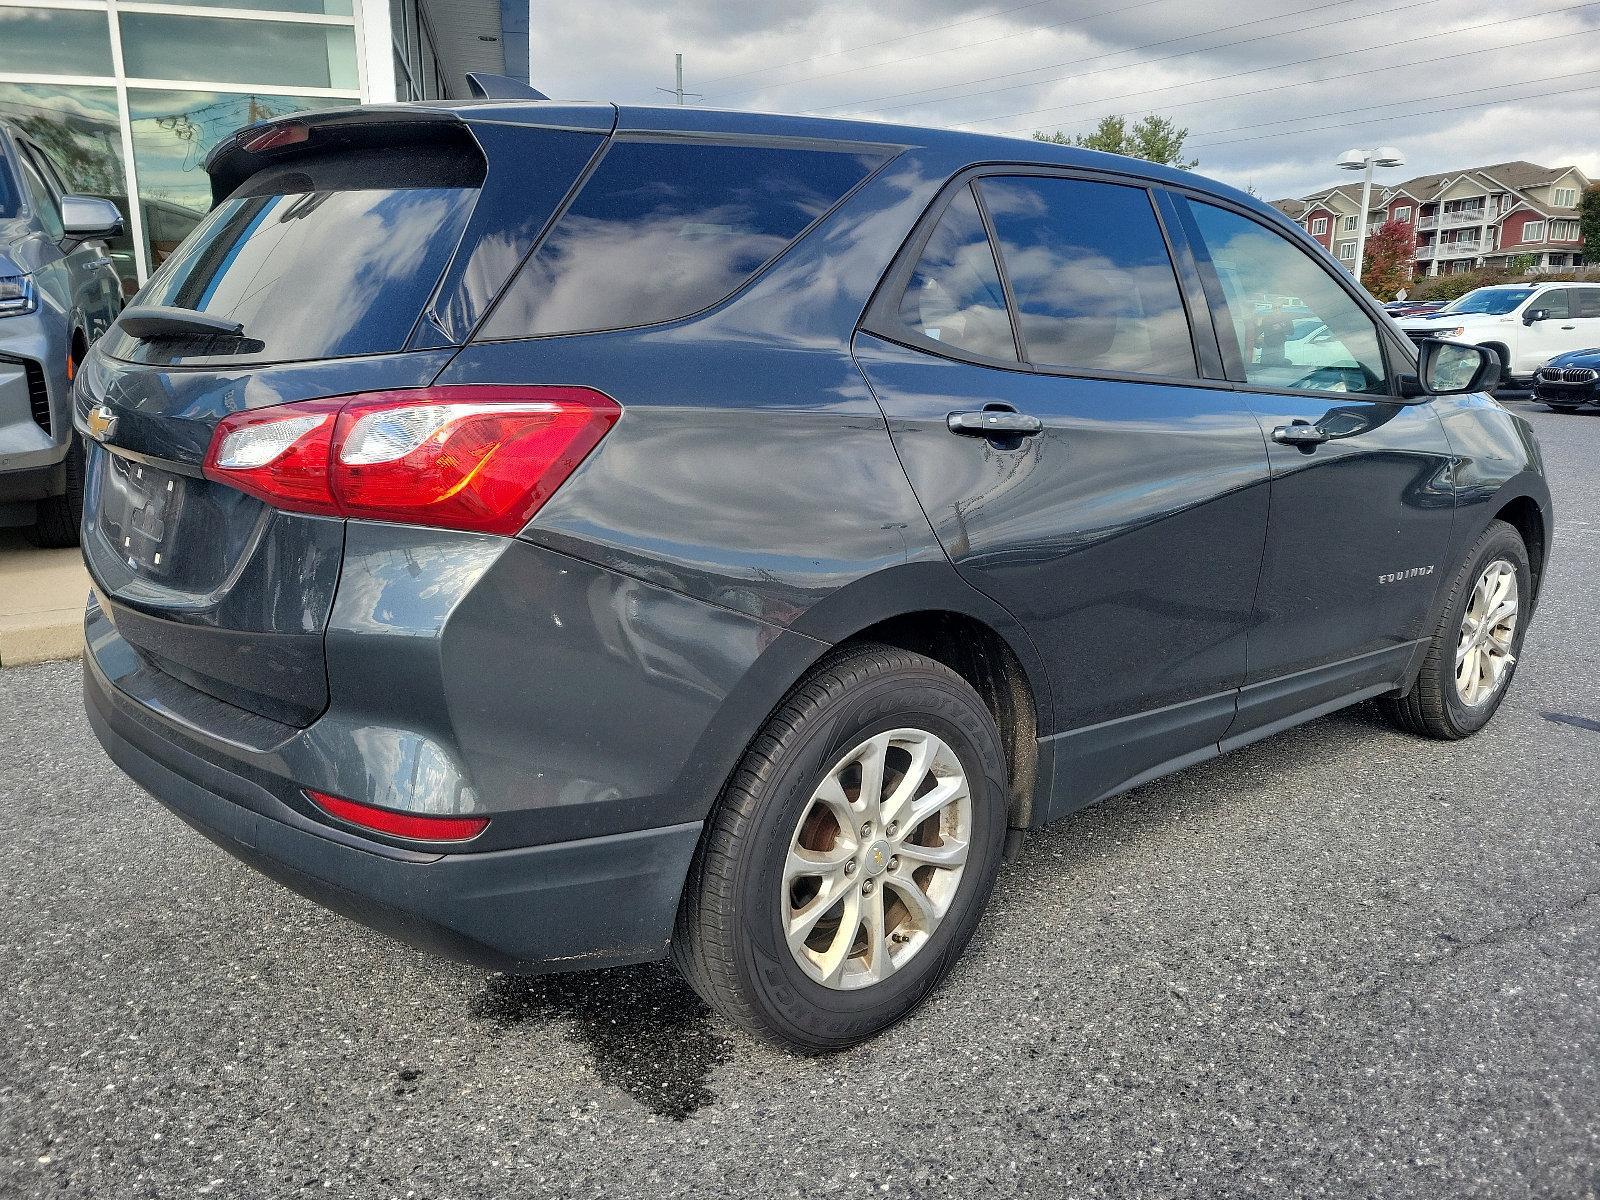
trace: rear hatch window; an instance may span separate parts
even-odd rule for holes
[[[613,142],[587,182],[501,298],[478,336],[499,339],[634,327],[688,316],[723,300],[785,250],[885,160],[887,152],[619,139]]]
[[[468,147],[443,146],[404,156],[376,150],[303,157],[256,174],[216,208],[151,278],[139,303],[192,309],[242,324],[239,338],[119,339],[109,352],[132,361],[158,363],[225,360],[230,363],[301,361],[400,351],[461,238],[484,175],[482,156]]]

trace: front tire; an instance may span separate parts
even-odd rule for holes
[[[1439,624],[1430,642],[1418,679],[1406,696],[1379,701],[1390,721],[1406,731],[1443,740],[1463,739],[1484,727],[1496,712],[1510,684],[1520,654],[1533,593],[1531,567],[1526,547],[1516,528],[1496,519],[1485,529],[1455,577]]]
[[[39,501],[35,523],[24,532],[33,545],[43,548],[67,548],[78,544],[85,488],[85,455],[82,443],[74,432],[65,461],[66,489],[62,495]]]
[[[871,644],[835,651],[794,688],[756,737],[706,826],[681,906],[672,950],[679,969],[714,1010],[765,1040],[805,1053],[841,1050],[881,1032],[917,1007],[948,972],[977,926],[1000,865],[1007,823],[1007,770],[999,730],[979,695],[953,671],[932,659],[896,648]]]

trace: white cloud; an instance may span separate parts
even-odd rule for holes
[[[685,53],[686,86],[710,106],[860,116],[917,124],[1027,133],[1036,128],[1083,131],[1107,112],[1159,112],[1188,127],[1201,172],[1276,198],[1340,181],[1331,162],[1349,146],[1398,144],[1410,160],[1396,177],[1519,158],[1553,165],[1571,163],[1600,178],[1600,63],[1593,53],[1600,3],[1467,7],[1450,0],[1235,1],[1222,7],[1168,0],[964,4],[957,0],[905,4],[759,0],[664,4],[651,0],[541,0],[533,21],[534,82],[553,96],[644,103],[671,101],[655,88],[672,86],[673,52]]]

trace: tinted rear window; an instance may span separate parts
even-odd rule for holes
[[[478,193],[471,162],[396,163],[395,157],[349,155],[358,162],[287,164],[256,176],[213,210],[151,278],[139,302],[193,309],[241,322],[245,336],[236,342],[159,341],[135,344],[132,356],[148,361],[222,357],[232,361],[306,360],[400,351],[457,244]]]
[[[884,160],[882,154],[685,142],[618,141],[608,150],[595,171],[491,313],[480,336],[491,339],[633,327],[690,315],[723,299],[774,258]]]

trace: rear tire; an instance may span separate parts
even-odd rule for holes
[[[1581,406],[1576,404],[1561,404],[1545,401],[1545,406],[1549,411],[1569,414],[1577,412]]]
[[[26,530],[25,536],[35,545],[42,548],[64,548],[78,545],[82,516],[85,482],[85,459],[83,445],[74,433],[65,461],[66,489],[62,495],[39,501],[35,524]]]
[[[1406,695],[1379,700],[1379,707],[1398,728],[1420,735],[1445,740],[1457,740],[1478,732],[1494,716],[1510,685],[1526,629],[1528,609],[1533,595],[1531,569],[1526,547],[1515,527],[1495,519],[1481,535],[1454,578],[1440,621],[1429,643],[1419,678]],[[1509,619],[1500,616],[1508,600],[1512,607]],[[1494,572],[1504,591],[1496,599]]]
[[[754,739],[706,826],[682,900],[673,945],[674,960],[690,984],[716,1011],[760,1038],[803,1053],[831,1052],[857,1044],[884,1030],[922,1003],[960,955],[977,925],[1001,862],[1007,823],[1007,768],[999,731],[981,697],[954,672],[934,660],[895,647],[867,644],[833,652],[797,684]],[[928,865],[960,854],[959,864]]]

